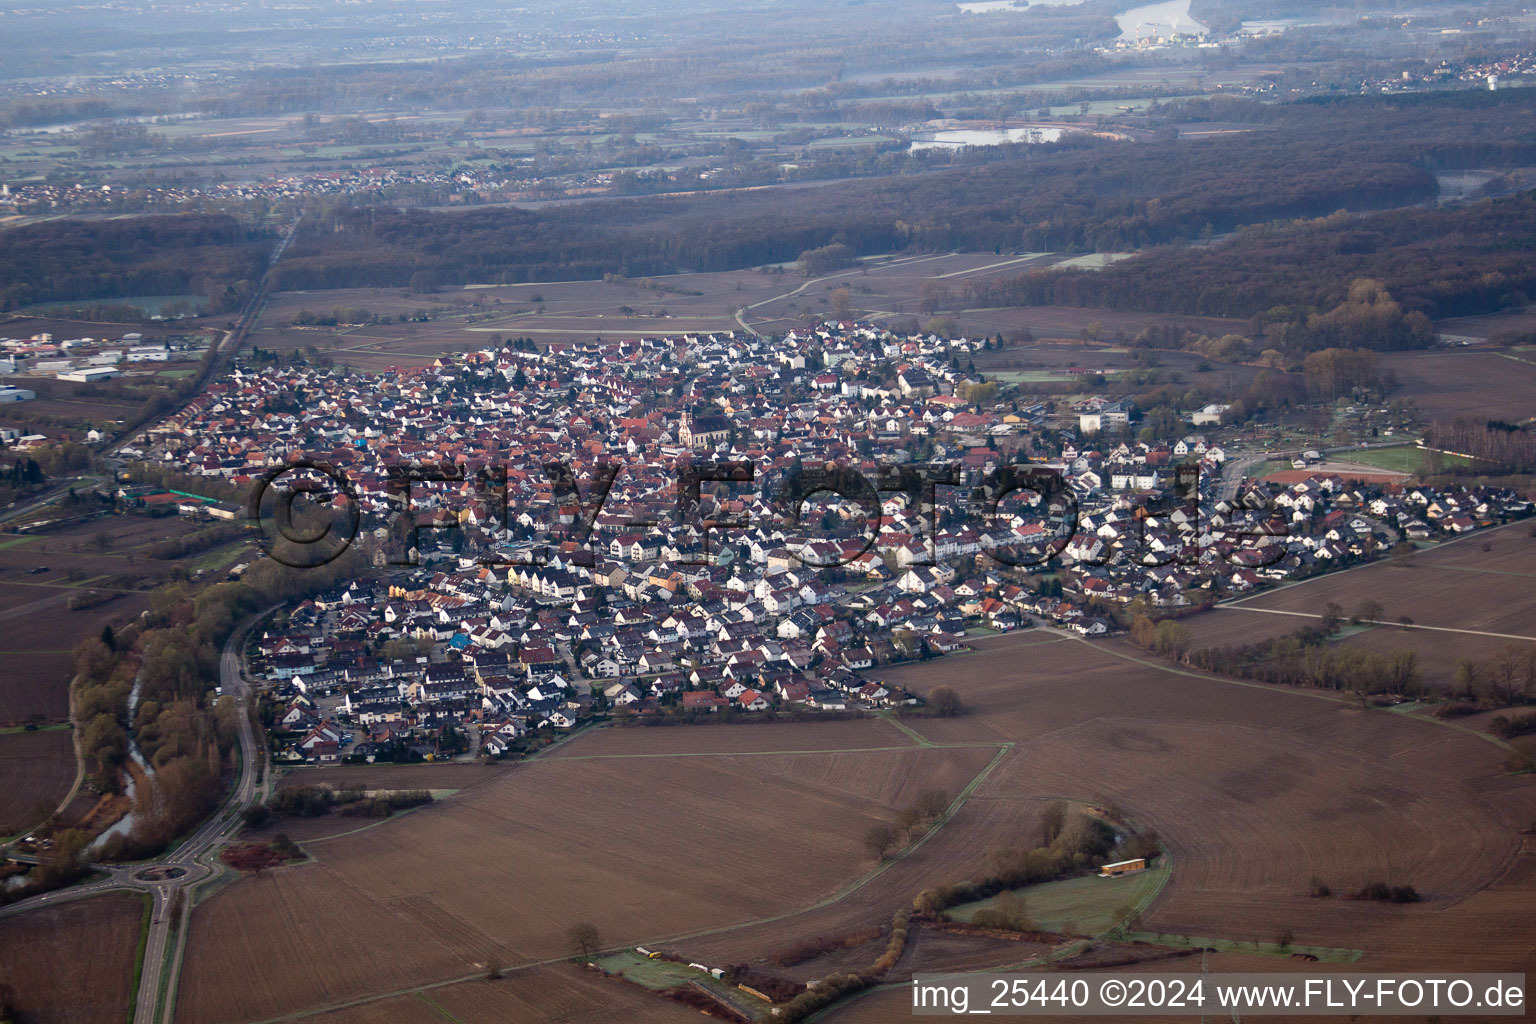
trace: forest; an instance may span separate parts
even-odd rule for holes
[[[0,250],[0,310],[11,310],[37,303],[157,295],[199,295],[207,298],[212,312],[224,312],[238,305],[242,283],[258,280],[270,244],[265,230],[248,228],[228,215],[185,214],[148,216],[107,220],[58,219],[14,228],[5,232]]]
[[[1100,141],[1021,147],[1008,160],[929,173],[832,184],[820,188],[652,198],[550,207],[540,210],[482,209],[466,214],[335,207],[310,220],[278,270],[279,286],[286,289],[408,285],[416,271],[429,270],[441,284],[524,281],[733,269],[796,259],[801,253],[840,243],[857,256],[889,251],[1124,251],[1224,234],[1247,225],[1420,203],[1436,195],[1435,169],[1515,165],[1536,160],[1536,142],[1522,128],[1536,99],[1511,92],[1375,97],[1269,106],[1245,101],[1202,102],[1182,116],[1250,122],[1254,130],[1200,141],[1167,137],[1138,143]],[[1078,286],[1090,304],[1109,304],[1088,275],[1048,279],[1065,295]],[[1370,251],[1422,229],[1416,222],[1383,239],[1351,238],[1344,247]],[[1031,280],[1015,286],[1024,302],[1045,283]],[[1222,274],[1247,278],[1247,270],[1219,259]],[[1178,285],[1181,303],[1209,290]],[[1481,293],[1464,301],[1487,305]]]
[[[526,209],[488,207],[449,213],[327,202],[312,211],[273,277],[283,290],[379,286],[430,289],[438,285],[576,279],[735,269],[791,260],[818,250],[856,256],[899,251],[1128,251],[1237,234],[1231,240],[1170,248],[1097,272],[1030,274],[972,286],[961,295],[967,305],[1058,303],[1198,314],[1250,316],[1293,305],[1298,323],[1348,300],[1348,283],[1357,276],[1379,279],[1404,312],[1436,317],[1486,311],[1520,300],[1533,270],[1521,257],[1536,225],[1536,206],[1528,196],[1444,211],[1418,205],[1436,196],[1435,170],[1524,167],[1536,163],[1536,138],[1528,131],[1536,90],[1356,97],[1282,104],[1206,99],[1173,108],[1161,136],[1137,142],[1088,139],[1016,148],[1002,161],[807,188],[637,198]],[[225,310],[260,269],[266,228],[241,226],[234,218],[199,214],[92,221],[58,220],[14,229],[0,255],[0,306],[149,294],[201,294]],[[1178,123],[1211,120],[1249,125],[1250,130],[1198,139],[1177,139]],[[1325,318],[1294,349],[1326,347],[1341,340]],[[1419,331],[1394,329],[1380,347],[1405,347]]]
[[[976,286],[963,300],[968,304],[1060,304],[1218,316],[1257,317],[1266,322],[1299,322],[1309,314],[1351,303],[1351,283],[1364,278],[1379,282],[1404,311],[1435,319],[1487,312],[1526,303],[1536,284],[1536,267],[1527,256],[1536,241],[1536,191],[1452,208],[1411,208],[1361,216],[1342,212],[1313,220],[1253,227],[1216,246],[1159,248],[1097,272],[1066,271],[1025,274]],[[1321,345],[1338,343],[1340,334],[1326,321],[1314,324]],[[1383,336],[1372,348],[1416,347],[1409,335],[1406,342]]]

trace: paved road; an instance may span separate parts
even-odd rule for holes
[[[98,485],[107,478],[95,475],[71,476],[63,479],[23,505],[9,508],[0,513],[0,522],[7,522],[24,517],[45,507],[59,498],[71,487],[87,489]]]
[[[933,255],[898,257],[888,261],[876,263],[866,261],[850,269],[807,280],[789,291],[751,304],[737,309],[734,315],[737,322],[744,330],[758,337],[764,336],[748,324],[745,318],[747,313],[762,306],[796,296],[813,286],[826,281],[863,274],[871,269],[905,265],[946,258],[956,254],[953,252]]]
[[[245,619],[234,630],[224,648],[220,665],[221,684],[226,695],[232,695],[240,712],[238,738],[238,779],[230,796],[215,813],[174,850],[156,860],[128,865],[98,865],[94,868],[108,877],[35,897],[0,908],[0,918],[60,903],[75,901],[108,892],[128,890],[150,893],[153,906],[133,1024],[158,1024],[169,1008],[161,1005],[162,976],[169,965],[172,982],[179,974],[180,945],[171,958],[172,903],[178,893],[196,886],[219,871],[214,859],[220,847],[242,826],[241,813],[266,791],[267,783],[256,783],[257,736],[247,712],[251,692],[241,670],[240,651],[251,625],[273,609],[269,608]],[[142,878],[154,868],[171,869],[175,878]],[[190,899],[183,899],[177,916],[184,924],[190,912]]]
[[[1252,466],[1267,459],[1290,459],[1300,454],[1304,449],[1297,448],[1244,454],[1230,458],[1223,464],[1221,481],[1217,494],[1218,499],[1229,501],[1236,497],[1242,481]],[[1329,447],[1314,449],[1320,454],[1326,456],[1331,454],[1391,447],[1405,447],[1405,442],[1401,440]]]
[[[135,1024],[157,1024],[166,1008],[160,1005],[161,983],[173,919],[168,906],[176,891],[193,886],[215,873],[217,868],[199,858],[210,857],[242,826],[241,814],[257,797],[256,767],[257,739],[247,711],[250,691],[241,669],[240,652],[249,628],[265,611],[243,621],[232,633],[222,652],[220,667],[221,684],[226,695],[233,695],[238,710],[239,778],[227,802],[171,854],[156,863],[163,866],[185,869],[185,874],[156,886],[154,891],[157,902],[150,929],[134,1018]],[[189,900],[184,900],[178,916],[184,921],[189,915]],[[179,974],[179,958],[171,966],[172,976]]]

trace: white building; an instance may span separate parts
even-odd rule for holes
[[[111,379],[120,375],[120,371],[112,367],[100,366],[98,367],[88,367],[60,372],[55,376],[58,380],[86,383],[93,383]]]
[[[1195,426],[1220,425],[1223,414],[1232,407],[1228,404],[1209,404],[1193,414],[1192,421]]]

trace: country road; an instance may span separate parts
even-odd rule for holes
[[[868,269],[868,265],[860,265],[849,269],[806,280],[795,288],[788,291],[737,309],[734,314],[737,323],[747,332],[758,337],[763,337],[758,331],[747,323],[746,316],[748,312],[763,306],[799,295],[814,285],[827,281],[862,274]],[[880,266],[901,266],[945,258],[956,254],[951,252],[935,255],[907,256],[895,258]]]
[[[168,1017],[180,966],[180,957],[192,900],[183,897],[175,915],[170,912],[177,893],[188,892],[220,871],[212,857],[242,825],[241,813],[268,789],[264,781],[259,787],[256,778],[257,737],[247,711],[251,695],[241,668],[241,648],[251,627],[274,608],[267,608],[244,619],[233,631],[221,654],[220,681],[226,695],[232,695],[239,710],[237,780],[229,796],[216,812],[175,849],[154,860],[124,865],[96,865],[97,872],[106,872],[107,878],[41,895],[0,908],[0,918],[122,889],[149,893],[153,903],[141,976],[132,1019],[133,1024],[154,1024]],[[171,932],[173,923],[181,922],[177,944],[173,947]],[[167,998],[162,1004],[162,979],[168,969],[171,984],[164,987]]]

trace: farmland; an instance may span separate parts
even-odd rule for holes
[[[385,968],[396,987],[473,974],[495,959],[513,967],[566,954],[564,931],[576,920],[591,919],[610,943],[635,942],[783,913],[827,897],[869,867],[860,838],[868,825],[909,802],[926,786],[960,790],[995,754],[991,747],[917,748],[889,728],[891,749],[839,753],[661,756],[629,751],[605,757],[611,736],[630,743],[626,733],[606,730],[571,745],[572,756],[536,760],[485,784],[362,833],[317,845],[313,863],[242,882],[215,895],[196,913],[177,1015],[187,1021],[250,1019],[369,994],[379,988]],[[670,754],[673,735],[751,732],[753,729],[643,730],[655,754]],[[251,974],[247,991],[231,993],[221,981],[234,962]],[[328,910],[339,900],[355,910],[339,917]],[[777,730],[792,744],[797,726]]]
[[[1438,630],[1462,630],[1496,644],[1510,638],[1536,640],[1536,634],[1529,628],[1536,603],[1528,581],[1536,575],[1536,539],[1520,524],[1416,553],[1407,565],[1396,559],[1319,577],[1233,603],[1229,606],[1285,614],[1301,625],[1307,616],[1320,617],[1326,604],[1334,602],[1348,614],[1368,600],[1382,604],[1381,620],[1395,622],[1406,615],[1416,627],[1439,627],[1431,641],[1451,640],[1455,634],[1441,635]]]
[[[7,783],[0,793],[0,837],[8,836],[33,824],[42,817],[33,811],[40,801],[53,805],[67,794],[75,774],[75,762],[71,732],[67,728],[26,732],[0,732],[0,776]]]
[[[1197,648],[1251,644],[1318,623],[1328,603],[1336,604],[1347,617],[1369,601],[1380,605],[1379,624],[1347,627],[1333,643],[1384,653],[1402,650],[1415,651],[1421,681],[1430,692],[1448,692],[1462,658],[1485,664],[1506,644],[1520,653],[1536,648],[1536,632],[1529,627],[1535,607],[1528,584],[1536,572],[1536,542],[1524,525],[1514,525],[1416,553],[1406,564],[1400,560],[1374,563],[1229,602],[1185,621]]]
[[[599,730],[408,816],[310,847],[313,862],[228,886],[197,909],[177,1013],[182,1022],[253,1020],[428,986],[431,999],[464,1020],[482,1019],[472,999],[531,999],[551,1017],[546,999],[508,982],[525,977],[518,968],[565,955],[563,931],[575,919],[596,923],[606,944],[663,943],[710,963],[754,962],[803,938],[880,924],[922,888],[984,873],[988,847],[1030,842],[1040,806],[1052,798],[1107,800],[1161,835],[1171,857],[1169,883],[1142,918],[1146,931],[1263,942],[1290,928],[1302,944],[1364,950],[1367,964],[1470,965],[1456,954],[1479,935],[1488,949],[1478,966],[1528,967],[1529,955],[1488,889],[1529,902],[1516,880],[1531,870],[1517,830],[1536,816],[1536,785],[1497,775],[1498,750],[1466,732],[1317,695],[1230,682],[1166,667],[1120,641],[1091,644],[1048,632],[999,637],[944,663],[943,676],[970,709],[963,718],[913,720],[914,737],[881,722]],[[863,828],[934,786],[965,796],[940,829],[875,873],[858,840]],[[1019,962],[1028,952],[1012,944],[922,932],[912,948],[923,969]],[[1314,875],[1344,893],[1379,878],[1415,885],[1425,901],[1405,908],[1307,896]],[[1075,919],[1073,884],[1036,894],[1040,912]],[[594,978],[593,1006],[617,1006],[632,990]],[[931,687],[934,665],[888,671],[892,681]],[[238,1001],[219,981],[238,962],[251,978]],[[495,984],[469,980],[495,961],[512,972]],[[855,1002],[832,1019],[859,1020],[875,997]],[[853,966],[874,958],[867,948],[839,955]],[[355,1007],[335,1019],[378,1019]],[[673,1014],[672,1005],[656,999],[646,1012]]]
[[[132,1001],[131,985],[134,961],[146,904],[142,897],[114,894],[49,907],[0,921],[0,947],[7,952],[0,959],[0,983],[12,987],[20,1020],[42,1024],[122,1024]]]
[[[179,517],[150,519],[134,516],[111,516],[47,532],[0,539],[0,655],[8,669],[0,678],[0,727],[32,720],[61,721],[68,717],[67,687],[72,671],[72,649],[83,638],[100,634],[104,626],[124,624],[148,606],[148,592],[188,564],[147,558],[147,548],[158,542],[197,530],[197,525]],[[69,599],[95,592],[109,599],[86,609],[68,610]],[[225,565],[238,559],[239,546],[223,548]]]
[[[1421,414],[1430,419],[1447,418],[1468,414],[1517,422],[1531,415],[1530,397],[1536,387],[1536,363],[1530,355],[1470,349],[1453,351],[1398,352],[1384,355],[1382,365],[1397,375],[1401,385],[1392,397],[1411,397]]]
[[[364,370],[426,364],[441,354],[485,347],[491,335],[532,337],[538,344],[603,337],[657,336],[740,330],[736,311],[753,330],[777,334],[834,313],[834,291],[847,289],[849,312],[883,322],[910,317],[926,320],[920,293],[1066,261],[1066,254],[951,253],[942,255],[870,257],[854,267],[807,280],[790,265],[726,272],[508,285],[473,285],[425,293],[387,287],[287,292],[274,295],[250,341],[257,347],[282,351],[312,348],[333,359]],[[1066,307],[968,310],[949,314],[962,333],[1011,336],[1028,328],[1036,337],[1063,338],[1130,336],[1147,325],[1174,322],[1215,335],[1244,328],[1245,321],[1132,313]],[[985,363],[988,368],[1021,369],[1079,366],[1109,368],[1126,362],[1105,351],[1065,345],[1045,354]],[[364,310],[378,322],[338,327],[294,325],[305,313],[326,316],[337,310]],[[1170,353],[1170,365],[1192,368],[1202,360]]]

